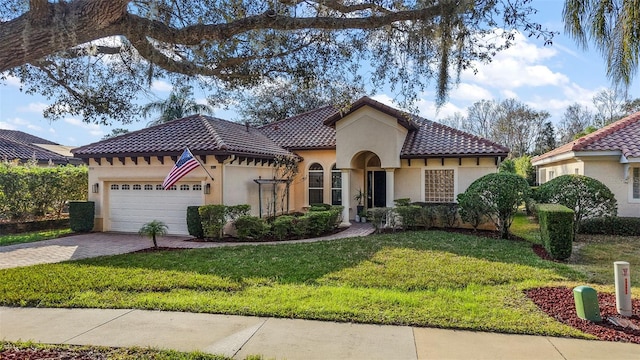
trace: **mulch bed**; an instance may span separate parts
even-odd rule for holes
[[[632,304],[634,311],[632,316],[627,318],[622,316],[617,313],[615,295],[606,293],[598,293],[598,299],[602,320],[601,324],[581,319],[576,314],[574,297],[572,289],[564,287],[547,287],[531,289],[524,292],[540,309],[558,321],[587,333],[595,336],[600,340],[624,342],[628,342],[640,344],[640,330],[635,330],[630,327],[617,326],[607,319],[613,317],[627,320],[632,324],[640,328],[640,299],[633,299]]]
[[[0,352],[0,358],[8,360],[21,360],[44,359],[49,359],[82,360],[99,360],[108,358],[106,354],[88,350],[54,348],[48,349],[38,349],[9,347]]]

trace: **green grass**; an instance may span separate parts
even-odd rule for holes
[[[226,356],[207,354],[200,352],[181,352],[170,350],[161,350],[150,348],[131,347],[127,348],[115,348],[92,346],[54,345],[41,344],[30,342],[12,342],[0,341],[0,358],[2,358],[3,352],[16,351],[28,351],[29,358],[36,358],[40,356],[44,358],[49,358],[54,353],[61,354],[63,358],[81,358],[88,357],[95,358],[102,357],[114,360],[143,360],[147,359],[160,360],[231,360],[232,358]]]
[[[523,293],[523,289],[585,280],[584,276],[568,266],[539,259],[525,242],[499,240],[436,231],[393,234],[315,243],[269,245],[131,254],[4,270],[0,271],[0,305],[14,306],[118,308],[153,309],[310,319],[383,324],[395,324],[565,336],[587,336],[580,332],[557,322],[540,311]]]
[[[609,236],[605,235],[586,235],[578,234],[575,244],[576,253],[570,260],[570,265],[577,270],[585,273],[589,282],[606,285],[611,285],[614,281],[613,261],[628,261],[631,265],[630,267],[631,273],[630,277],[632,286],[640,286],[640,237]]]
[[[63,235],[71,234],[73,232],[69,229],[60,229],[56,230],[46,230],[35,232],[26,233],[5,235],[0,236],[0,246],[3,246],[15,244],[26,243],[39,241],[57,238]]]
[[[529,217],[523,212],[518,212],[514,217],[513,222],[509,230],[513,234],[530,242],[536,244],[542,244],[540,234],[539,225]]]

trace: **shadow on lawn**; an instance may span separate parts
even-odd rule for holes
[[[199,249],[131,254],[78,261],[78,263],[100,266],[128,268],[137,268],[191,272],[214,275],[238,281],[249,278],[268,278],[282,284],[315,283],[327,275],[371,261],[381,250],[390,248],[411,249],[422,251],[440,251],[487,261],[528,266],[539,269],[550,270],[561,276],[577,280],[582,278],[581,274],[565,265],[542,260],[533,253],[530,243],[520,241],[506,240],[459,234],[442,231],[412,231],[389,234],[373,235],[361,238],[345,239],[312,243],[248,246],[208,249]]]

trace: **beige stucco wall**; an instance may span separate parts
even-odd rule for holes
[[[404,143],[408,130],[399,124],[396,118],[366,106],[355,111],[336,123],[336,134],[337,164],[338,168],[353,168],[358,167],[351,163],[358,153],[367,152],[375,153],[380,159],[383,168],[400,168],[400,162],[399,155]]]
[[[253,179],[272,179],[274,176],[274,167],[267,164],[262,165],[246,164],[240,165],[236,160],[235,164],[226,164],[224,167],[224,173],[223,177],[224,191],[222,191],[222,202],[226,205],[250,204],[251,208],[251,214],[257,216],[260,212],[259,186]],[[270,184],[262,184],[262,210],[263,216],[267,215],[269,211],[273,211],[273,205],[271,205],[273,200],[273,186]],[[277,199],[276,211],[280,213],[280,197],[276,195]]]
[[[624,165],[619,162],[619,157],[583,157],[580,159],[573,159],[546,165],[538,167],[539,182],[542,183],[549,181],[549,173],[553,171],[555,177],[568,174],[575,174],[577,169],[577,173],[594,178],[605,184],[614,193],[618,206],[618,216],[629,217],[640,217],[640,200],[632,199],[632,179],[625,180],[624,175]],[[640,167],[640,163],[630,165]],[[632,170],[628,171],[631,177]],[[543,175],[542,179],[539,174]]]

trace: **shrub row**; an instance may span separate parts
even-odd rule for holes
[[[91,201],[83,202],[77,201],[69,202],[69,225],[71,230],[75,232],[88,232],[92,231],[94,227],[95,211],[95,203]]]
[[[21,220],[51,214],[59,218],[68,200],[86,200],[88,189],[88,170],[86,166],[74,166],[40,167],[33,165],[18,165],[5,162],[0,164],[0,218],[15,220]]]
[[[640,236],[640,218],[624,217],[600,217],[583,220],[581,223],[579,232],[583,234],[592,234],[596,235],[600,234],[605,235],[636,236]]]
[[[228,221],[234,222],[241,217],[249,215],[250,209],[250,205],[242,205],[229,206],[225,205],[215,205],[191,206],[187,207],[187,226],[190,235],[199,238],[206,238],[220,239],[223,235],[223,229]]]
[[[187,222],[189,234],[195,237],[204,238],[220,239],[223,235],[223,229],[227,222],[231,222],[235,225],[238,238],[242,240],[259,240],[272,236],[279,240],[291,238],[302,238],[310,236],[318,236],[331,231],[342,221],[342,206],[312,206],[309,212],[300,216],[284,215],[268,220],[249,215],[250,205],[237,205],[233,206],[217,205],[206,205],[204,206],[192,206],[187,208]]]
[[[572,245],[574,237],[573,231],[574,211],[562,205],[556,204],[538,204],[536,208],[539,220],[541,237],[544,247],[553,259],[564,260],[570,257],[572,250]]]

